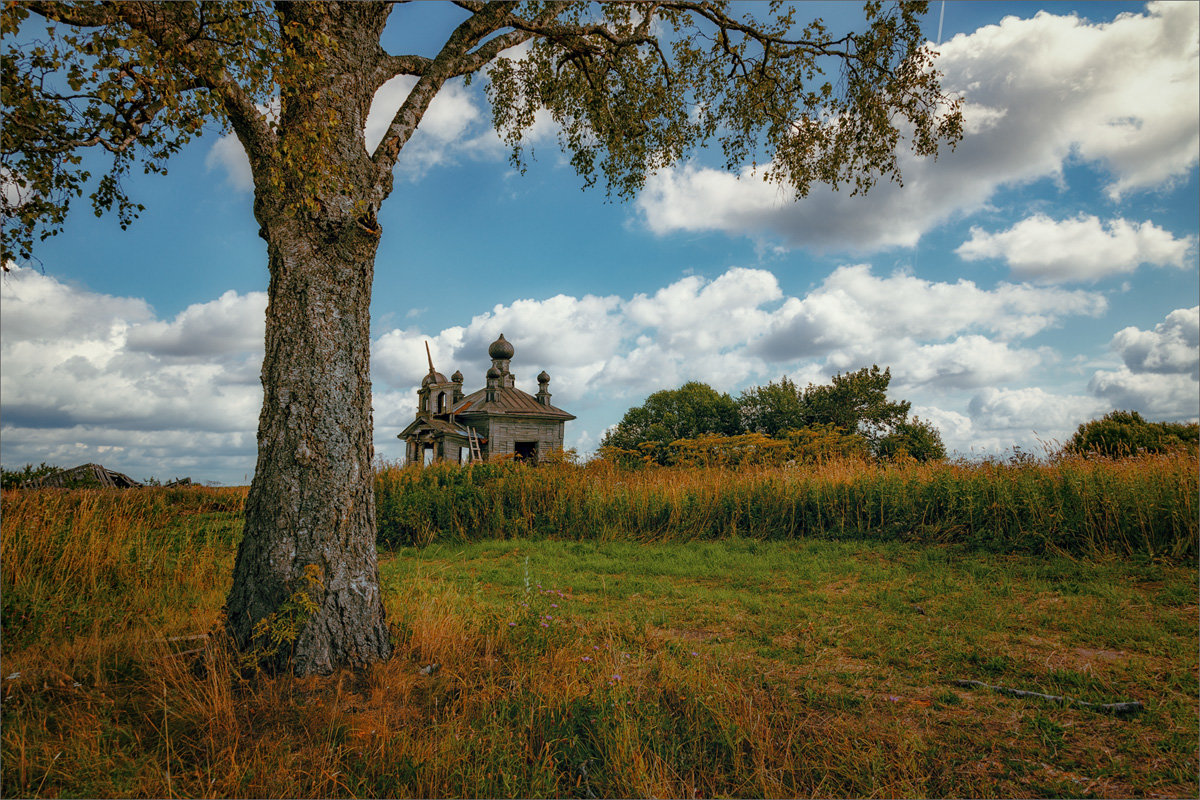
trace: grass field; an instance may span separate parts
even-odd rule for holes
[[[241,675],[220,637],[200,638],[218,623],[240,525],[241,489],[125,492],[16,492],[3,496],[2,782],[4,796],[1103,796],[1196,797],[1200,714],[1196,565],[1193,560],[1146,554],[1003,553],[975,546],[858,537],[767,539],[732,536],[695,541],[540,538],[453,540],[381,550],[381,574],[398,652],[388,664],[318,679]],[[1092,702],[1141,701],[1146,711],[1127,718],[952,684],[958,678]]]

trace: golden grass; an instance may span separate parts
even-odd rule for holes
[[[687,541],[740,536],[759,539],[858,538],[965,544],[983,549],[1045,553],[1144,555],[1189,560],[1197,555],[1200,476],[1196,453],[1178,451],[1119,460],[1064,458],[1048,463],[1030,461],[970,463],[960,462],[881,464],[852,459],[788,467],[618,469],[604,462],[531,469],[512,464],[491,464],[471,467],[385,468],[378,475],[376,489],[380,541],[388,545],[542,536],[590,540]]]
[[[5,492],[0,524],[4,612],[0,769],[4,796],[753,796],[1194,796],[1197,792],[1197,602],[1195,565],[1152,559],[1034,557],[900,543],[733,540],[664,544],[623,541],[493,541],[383,553],[380,567],[397,656],[368,670],[300,680],[243,673],[217,627],[229,579],[244,490]],[[694,498],[733,482],[749,494],[751,478],[790,486],[788,475],[671,471],[609,474],[611,497],[650,529],[665,518],[686,525]],[[948,686],[957,676],[1099,701],[1139,698],[1148,704],[1144,716],[1123,720]],[[537,513],[536,484],[504,486],[511,503]],[[860,473],[830,465],[822,475],[849,485]],[[1138,480],[1124,465],[1109,464],[1103,480]],[[665,498],[666,513],[636,499],[653,493]]]

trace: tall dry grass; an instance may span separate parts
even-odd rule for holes
[[[196,489],[94,490],[16,490],[4,492],[0,536],[6,652],[34,641],[51,641],[72,660],[74,653],[88,653],[93,660],[99,650],[128,653],[153,632],[163,637],[194,628],[198,612],[213,617],[214,599],[227,593],[234,538],[240,533],[240,515],[245,489]],[[163,603],[164,592],[173,602]]]
[[[380,541],[385,545],[418,544],[445,539],[553,537],[602,540],[681,541],[739,536],[762,539],[823,538],[871,538],[954,543],[1005,551],[1134,555],[1190,560],[1197,555],[1197,454],[1175,452],[1115,460],[1066,458],[1055,462],[882,464],[850,459],[797,467],[617,469],[604,462],[533,469],[512,464],[381,469],[376,491]]]
[[[244,489],[124,491],[42,490],[4,493],[0,531],[4,624],[0,764],[6,796],[426,796],[945,795],[1067,792],[1074,783],[1048,789],[1002,769],[962,775],[978,748],[1012,740],[1013,755],[1040,759],[1038,729],[1024,730],[997,699],[968,699],[971,725],[1000,725],[1001,740],[981,729],[959,739],[959,705],[932,717],[928,700],[900,705],[885,696],[903,672],[887,673],[860,693],[829,687],[840,671],[822,672],[816,662],[775,661],[688,638],[690,622],[663,622],[675,638],[664,640],[622,606],[593,620],[549,606],[603,607],[615,598],[530,592],[529,608],[503,616],[473,592],[455,591],[434,573],[387,584],[384,591],[398,656],[368,670],[302,680],[241,673],[236,656],[214,629],[228,585]],[[939,512],[933,498],[988,519],[1026,519],[1053,530],[1056,508],[1027,507],[1038,497],[1077,497],[1076,520],[1093,520],[1107,540],[1141,553],[1143,539],[1113,540],[1114,530],[1169,543],[1152,529],[1164,518],[1195,520],[1195,459],[1030,467],[873,468],[838,463],[810,473],[663,470],[626,473],[602,468],[387,471],[380,476],[380,498],[399,495],[425,503],[439,526],[429,537],[534,534],[539,536],[692,539],[733,533],[771,538],[784,518],[790,535],[869,535],[906,503],[934,531]],[[821,648],[835,647],[853,628],[844,620]],[[1193,791],[1194,771],[1166,788]],[[1112,791],[1148,788],[1131,776]],[[431,662],[442,666],[432,677],[417,670]],[[543,613],[566,618],[543,628]],[[525,597],[515,577],[505,591]]]

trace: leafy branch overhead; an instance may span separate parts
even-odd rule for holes
[[[329,210],[296,185],[295,173],[329,187],[326,197],[349,197],[351,217],[376,235],[375,212],[392,187],[392,167],[446,80],[484,74],[495,126],[523,166],[522,137],[542,111],[558,126],[560,144],[587,186],[601,180],[621,198],[637,193],[650,173],[675,163],[700,146],[718,145],[729,170],[750,166],[803,196],[815,181],[865,190],[881,177],[899,180],[898,151],[906,143],[919,156],[935,156],[939,143],[957,141],[962,132],[958,101],[943,94],[919,24],[927,3],[866,4],[862,32],[833,35],[820,19],[798,24],[794,7],[773,3],[739,16],[725,3],[462,2],[463,18],[435,54],[390,54],[379,44],[392,4],[362,3],[336,19],[357,35],[329,35],[324,4],[223,2],[9,3],[0,12],[4,38],[2,85],[5,124],[0,143],[4,237],[2,259],[31,258],[35,241],[60,232],[72,201],[87,193],[96,214],[115,211],[123,227],[143,208],[127,194],[124,181],[132,168],[162,173],[170,156],[212,124],[235,131],[250,159],[258,197],[283,195],[299,211],[315,217]],[[399,74],[418,78],[374,153],[367,153],[362,129],[376,90]],[[332,154],[342,128],[362,148],[351,165]],[[322,85],[320,76],[341,65],[355,65],[356,80],[343,86]],[[108,160],[84,157],[99,150]]]

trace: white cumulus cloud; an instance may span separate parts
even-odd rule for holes
[[[912,400],[920,415],[946,424],[946,442],[957,449],[999,443],[1002,448],[1034,435],[1066,436],[1080,422],[1133,394],[1171,396],[1174,409],[1195,389],[1196,309],[1175,311],[1152,330],[1126,329],[1113,338],[1113,347],[1139,372],[1095,373],[1091,397],[1053,396],[1039,389],[1001,388],[1030,382],[1061,355],[1022,341],[1069,318],[1101,314],[1107,305],[1099,293],[1005,283],[986,291],[968,281],[933,282],[901,273],[879,276],[864,264],[841,267],[803,296],[788,296],[770,270],[733,267],[711,278],[689,275],[645,294],[529,297],[500,305],[440,330],[396,329],[377,333],[372,344],[376,448],[381,457],[399,457],[395,434],[412,419],[416,388],[428,368],[425,341],[439,372],[463,371],[466,391],[482,388],[489,344],[502,332],[517,349],[511,366],[522,389],[535,393],[537,372],[548,370],[555,404],[580,416],[576,431],[600,431],[648,393],[698,379],[728,393],[787,374],[801,384],[827,382],[832,374],[876,363],[892,369],[894,395]],[[171,319],[159,319],[145,302],[72,287],[34,270],[15,268],[4,282],[0,371],[6,463],[98,461],[138,476],[159,472],[218,474],[225,480],[241,480],[253,467],[265,298],[261,293],[223,295],[188,307]],[[969,408],[962,392],[977,392]]]
[[[264,339],[267,296],[265,292],[252,292],[245,295],[229,290],[214,301],[190,305],[170,322],[154,320],[132,327],[127,333],[127,346],[129,350],[164,357],[199,358],[203,359],[225,354],[239,354],[261,351]]]
[[[2,407],[5,464],[58,459],[65,466],[96,460],[143,477],[170,441],[175,446],[161,466],[184,469],[213,458],[212,469],[226,469],[232,453],[253,464],[254,431],[262,394],[257,378],[262,349],[261,333],[256,342],[244,332],[262,329],[264,296],[227,293],[215,302],[188,307],[172,322],[159,321],[144,300],[109,295],[73,287],[32,269],[16,267],[0,285],[2,338],[0,342],[0,403]],[[51,440],[58,442],[54,448],[43,447]]]
[[[1002,340],[1026,338],[1055,325],[1064,317],[1075,315],[1098,316],[1108,305],[1100,293],[1006,284],[987,291],[970,281],[936,282],[901,273],[878,278],[866,264],[840,267],[804,298],[788,298],[774,315],[754,349],[766,359],[778,362],[807,356],[847,354],[843,361],[861,360],[878,347],[906,338],[916,341],[946,340],[966,332],[990,333]]]
[[[1152,419],[1179,420],[1193,420],[1200,416],[1200,306],[1187,309],[1175,309],[1151,330],[1127,327],[1116,333],[1110,343],[1110,348],[1122,358],[1123,364],[1115,370],[1097,370],[1092,377],[1088,387],[1093,394],[1108,401],[1113,408],[1135,410]]]
[[[797,246],[867,251],[896,246],[910,247],[931,227],[982,208],[999,188],[1061,175],[1068,160],[1077,158],[1101,168],[1112,177],[1105,190],[1111,197],[1168,183],[1195,166],[1200,147],[1200,58],[1200,6],[1187,3],[1152,3],[1144,14],[1122,14],[1110,23],[1092,24],[1076,16],[1059,16],[1041,12],[1031,19],[1008,18],[940,45],[937,67],[944,72],[944,87],[963,96],[966,134],[955,150],[942,153],[937,161],[901,156],[904,186],[880,185],[861,198],[820,186],[798,201],[748,168],[738,176],[691,164],[652,175],[637,203],[647,225],[654,232],[717,230],[734,235],[769,236]]]
[[[988,258],[1004,259],[1016,277],[1040,282],[1093,281],[1116,274],[1132,272],[1142,264],[1180,268],[1188,267],[1188,256],[1195,244],[1193,237],[1178,238],[1150,222],[1135,223],[1119,218],[1104,224],[1095,215],[1081,215],[1073,219],[1055,220],[1043,214],[1037,214],[1019,222],[1007,230],[991,234],[977,227],[971,227],[971,238],[954,251],[961,257],[970,261]]]
[[[1056,450],[1081,423],[1105,413],[1110,408],[1104,401],[1087,395],[1060,394],[1037,387],[1010,389],[991,387],[983,390],[973,397],[968,405],[971,442],[980,452],[1001,453],[1015,444],[1036,455],[1042,455],[1041,446],[1049,450]]]
[[[1200,380],[1200,305],[1189,309],[1175,309],[1151,331],[1130,327],[1124,328],[1113,337],[1110,347],[1119,354],[1129,370],[1141,373],[1170,374],[1174,373],[1189,375],[1195,380]]]
[[[828,382],[832,374],[875,364],[891,367],[893,394],[912,400],[920,415],[946,425],[946,445],[966,452],[979,436],[991,451],[1031,442],[1035,431],[1062,437],[1105,403],[1093,397],[1072,401],[1047,422],[1040,407],[1025,403],[1026,415],[1016,414],[1015,395],[1007,399],[1011,410],[997,416],[996,401],[969,414],[962,392],[1028,382],[1061,357],[1049,348],[1024,346],[1021,341],[1073,317],[1098,315],[1107,308],[1103,294],[1007,283],[986,291],[969,281],[935,282],[900,273],[879,277],[865,264],[838,268],[805,296],[787,296],[770,270],[733,267],[714,277],[684,276],[655,291],[628,296],[560,296],[501,304],[461,325],[430,332],[395,329],[375,339],[376,419],[381,443],[411,420],[416,388],[428,368],[423,343],[428,340],[436,367],[445,374],[461,368],[467,392],[482,387],[489,343],[502,331],[517,350],[511,366],[522,389],[536,391],[535,374],[542,369],[550,371],[555,404],[580,415],[579,430],[602,430],[649,393],[697,379],[728,393],[787,374],[801,385]],[[390,411],[379,400],[380,390],[389,391]]]

